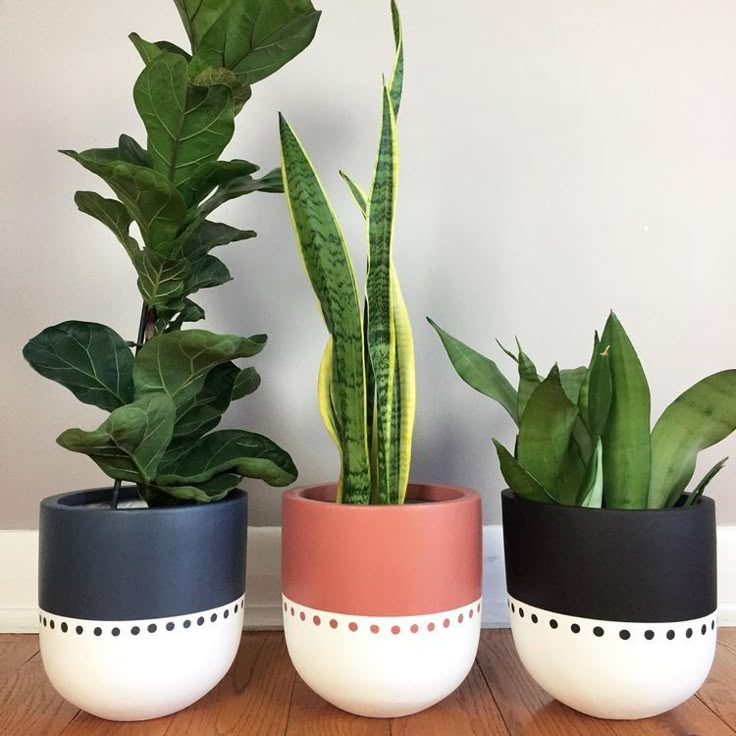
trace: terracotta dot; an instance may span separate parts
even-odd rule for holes
[[[416,624],[412,624],[412,625],[410,628],[411,633],[417,633],[419,629],[418,625]]]
[[[401,630],[400,627],[401,626],[395,625],[391,627],[391,630],[392,634],[396,635],[400,633]]]
[[[300,616],[299,616],[301,621],[304,621],[306,617],[305,613],[302,611],[301,613],[300,611]]]
[[[450,621],[447,617],[445,620],[444,618],[443,625],[446,629],[447,628],[450,626]]]
[[[293,607],[291,607],[290,610],[290,615],[293,616],[295,615],[295,611]]]
[[[464,619],[464,617],[462,613],[458,615],[458,623],[462,623]]]
[[[468,613],[468,617],[472,619],[474,615],[474,613],[473,609],[470,609]]]
[[[428,631],[434,631],[435,627],[435,625],[433,622],[429,622],[427,626]]]
[[[374,624],[372,624],[370,628],[370,631],[375,634],[377,634],[378,633],[380,629],[378,625]]]
[[[353,622],[350,622],[349,625],[349,630],[353,632],[357,631],[358,627],[357,623]]]
[[[313,618],[313,621],[314,625],[319,626],[321,622],[321,620],[319,616],[315,615]]]
[[[336,629],[338,625],[338,623],[335,619],[331,619],[329,622],[330,627],[334,629]]]

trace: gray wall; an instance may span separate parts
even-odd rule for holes
[[[457,380],[423,318],[428,313],[469,343],[499,356],[494,337],[511,344],[516,334],[545,371],[555,358],[568,365],[586,361],[592,333],[614,306],[633,338],[651,380],[655,417],[677,393],[708,373],[736,364],[734,270],[736,266],[736,6],[731,2],[654,0],[592,3],[575,0],[403,0],[408,71],[401,119],[402,171],[395,257],[416,332],[419,399],[412,477],[471,486],[484,491],[487,521],[497,522],[499,477],[490,439],[511,440],[512,428],[501,411]],[[19,354],[24,340],[49,324],[70,318],[99,320],[133,338],[138,309],[133,274],[121,249],[99,224],[75,211],[73,191],[102,185],[54,149],[111,145],[122,130],[142,137],[130,94],[140,64],[125,35],[134,29],[149,39],[181,37],[173,2],[132,0],[122,3],[7,0],[0,4],[0,56],[5,94],[0,124],[0,186],[2,335],[0,401],[1,528],[35,527],[37,501],[46,494],[105,482],[91,462],[57,448],[53,439],[67,426],[95,427],[102,415],[25,367]],[[258,393],[230,411],[225,424],[258,428],[291,449],[304,482],[336,478],[337,456],[321,425],[315,401],[315,381],[325,334],[298,257],[282,199],[271,195],[254,195],[220,211],[224,220],[260,231],[260,238],[222,252],[236,280],[204,298],[210,330],[270,334],[270,347],[256,361],[265,381]],[[321,0],[324,17],[314,45],[294,63],[256,88],[228,153],[272,166],[278,162],[276,109],[286,112],[322,172],[360,264],[364,259],[363,226],[336,173],[340,166],[367,183],[377,138],[381,73],[389,71],[393,52],[386,0]],[[736,461],[713,484],[722,522],[736,523]],[[279,523],[279,490],[250,485],[254,524]],[[735,439],[704,455],[702,466],[736,450]]]

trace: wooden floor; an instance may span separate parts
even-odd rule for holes
[[[153,721],[123,724],[100,720],[80,712],[57,696],[44,677],[36,636],[0,635],[0,735],[7,736],[224,736],[228,735],[271,736],[736,736],[736,629],[720,630],[717,656],[710,678],[699,694],[675,710],[657,718],[635,722],[602,721],[583,716],[553,701],[529,679],[519,662],[507,630],[484,630],[477,661],[465,683],[452,695],[428,711],[406,718],[381,720],[358,718],[331,707],[307,688],[290,665],[281,632],[246,632],[236,663],[221,684],[200,702],[180,713]]]

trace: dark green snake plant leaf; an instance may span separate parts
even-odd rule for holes
[[[514,357],[517,364],[519,379],[517,402],[517,416],[522,420],[526,406],[531,395],[541,381],[534,363],[523,351],[520,344],[517,339],[518,357]]]
[[[694,474],[698,452],[724,439],[736,429],[736,370],[726,370],[707,377],[689,388],[667,407],[657,422],[651,436],[651,473],[647,506],[652,509],[675,505]]]
[[[602,442],[598,440],[590,461],[587,466],[581,487],[576,500],[576,505],[591,508],[601,508],[603,501],[603,478],[602,455]]]
[[[518,425],[517,404],[517,392],[495,363],[450,335],[437,325],[429,316],[428,321],[436,331],[440,338],[451,362],[461,379],[477,391],[497,401]]]
[[[729,457],[727,457],[718,461],[704,476],[689,495],[688,495],[684,504],[686,506],[691,506],[696,504],[704,492],[706,488],[717,474],[722,470]]]
[[[646,508],[650,473],[650,394],[647,380],[636,352],[616,315],[612,311],[601,336],[601,346],[608,347],[612,390],[610,408],[602,436],[605,505],[610,508]]]
[[[341,229],[318,177],[306,153],[285,118],[280,117],[283,183],[296,238],[311,284],[318,299],[327,328],[332,337],[331,390],[326,393],[331,397],[335,423],[339,428],[340,452],[342,463],[342,475],[338,490],[338,498],[348,503],[369,503],[371,486],[366,417],[366,384],[361,309],[353,268]]]
[[[122,338],[110,328],[100,324],[75,321],[69,321],[45,329],[26,344],[23,351],[24,358],[41,375],[66,387],[81,401],[108,411],[116,409],[133,401],[133,353]]]
[[[529,500],[547,503],[552,503],[556,501],[531,474],[525,470],[509,451],[498,441],[494,437],[493,442],[496,449],[502,474],[510,489],[519,495]]]
[[[57,442],[66,449],[88,455],[109,476],[121,480],[149,482],[156,476],[159,464],[172,438],[176,412],[174,403],[167,395],[158,393],[138,400],[115,409],[97,430],[85,431],[76,428],[67,430],[60,435]]]

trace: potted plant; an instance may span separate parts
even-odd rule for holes
[[[396,116],[400,103],[403,73],[403,50],[398,9],[391,3],[397,57],[389,83],[384,86],[379,150],[372,185],[368,194],[343,174],[367,222],[368,260],[365,307],[360,303],[354,272],[341,229],[310,160],[284,117],[280,119],[284,186],[301,254],[330,334],[319,371],[319,404],[326,427],[339,449],[341,465],[340,481],[289,490],[283,497],[282,575],[285,637],[292,662],[301,677],[317,693],[337,707],[363,716],[386,717],[406,715],[430,706],[452,692],[464,679],[473,663],[479,641],[481,588],[481,505],[478,493],[454,487],[408,483],[415,396],[412,332],[391,256],[398,169]]]
[[[39,602],[40,648],[47,675],[60,694],[84,710],[107,719],[134,720],[157,717],[184,708],[209,691],[226,673],[237,651],[242,631],[247,510],[247,497],[238,487],[244,477],[260,478],[273,486],[287,486],[297,475],[290,456],[267,437],[245,430],[214,430],[230,403],[256,390],[261,380],[254,367],[240,368],[234,361],[260,353],[267,336],[238,337],[182,327],[204,318],[204,310],[190,298],[198,291],[230,281],[227,266],[210,252],[214,247],[256,236],[209,218],[222,203],[253,191],[282,192],[279,170],[255,179],[256,165],[244,160],[219,160],[234,131],[234,118],[251,95],[251,85],[272,74],[311,43],[319,17],[309,0],[280,4],[251,0],[176,0],[191,46],[191,53],[166,41],[151,43],[132,33],[131,38],[145,65],[134,87],[134,100],[148,136],[145,147],[123,134],[115,148],[63,152],[103,179],[116,198],[89,191],[76,192],[77,207],[109,228],[131,258],[143,304],[137,339],[130,342],[100,323],[72,321],[49,327],[28,342],[23,353],[34,370],[68,388],[78,399],[110,413],[96,430],[68,429],[57,440],[62,447],[88,455],[115,484],[110,488],[65,493],[42,500],[40,522]]]
[[[434,325],[459,376],[474,388],[502,404],[519,428],[513,453],[494,439],[503,476],[509,487],[502,495],[506,575],[513,637],[520,659],[534,679],[551,695],[571,707],[596,717],[626,719],[644,718],[669,710],[693,695],[709,675],[716,642],[716,550],[714,502],[701,494],[726,461],[720,460],[689,493],[684,492],[694,474],[698,452],[726,438],[736,427],[736,370],[725,370],[699,381],[668,406],[650,432],[650,394],[647,380],[633,345],[613,312],[599,338],[597,333],[589,365],[562,371],[555,365],[544,379],[524,351],[504,351],[517,363],[519,382],[516,390],[494,363]]]

